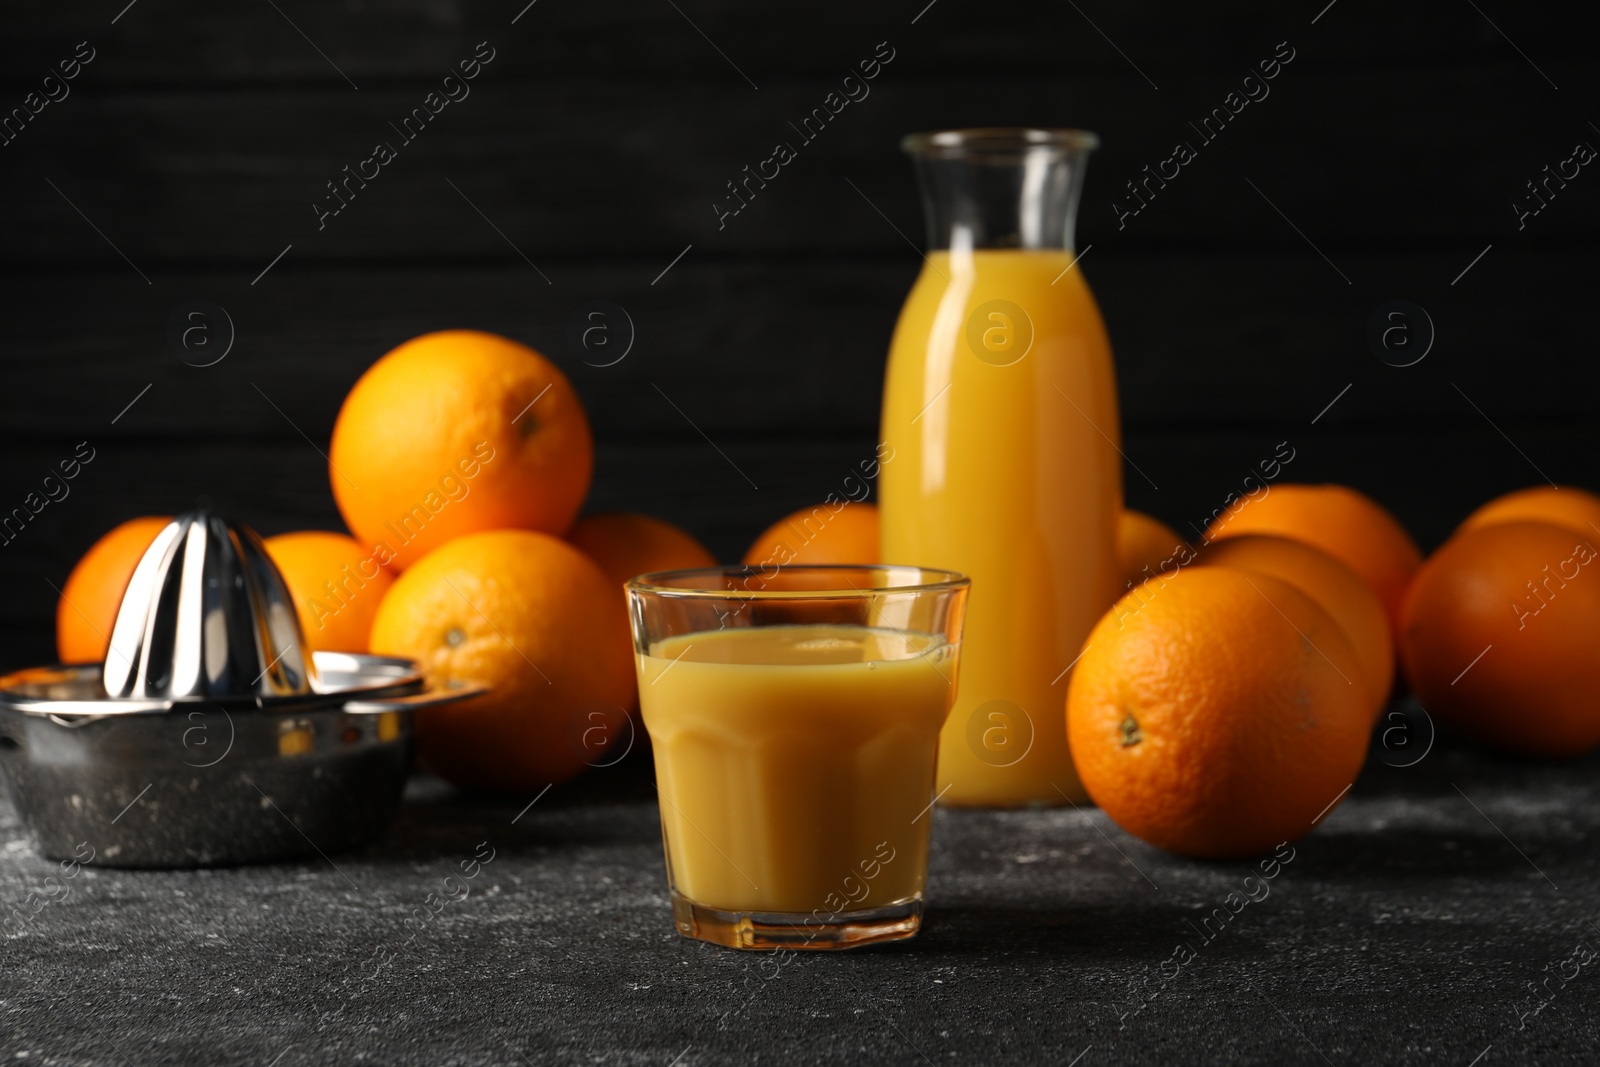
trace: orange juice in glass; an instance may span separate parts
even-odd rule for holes
[[[960,696],[943,732],[937,782],[944,804],[1006,806],[1084,801],[1067,746],[1064,710],[1067,674],[1091,628],[1121,592],[1114,542],[1122,496],[1118,414],[1111,352],[1104,326],[1073,247],[1072,228],[1086,155],[1098,142],[1092,133],[1068,130],[978,129],[910,136],[903,144],[915,161],[929,226],[929,252],[896,326],[888,361],[881,434],[890,456],[879,475],[882,557],[959,570],[972,579]]]
[[[912,936],[920,926],[938,740],[956,691],[966,579],[952,573],[891,566],[720,568],[640,576],[628,584],[643,720],[652,740],[674,922],[681,934],[738,948],[831,949]]]

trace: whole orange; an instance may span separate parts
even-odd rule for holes
[[[389,558],[380,561],[401,569],[453,538],[487,529],[522,528],[560,534],[569,528],[587,493],[593,468],[593,445],[587,416],[571,384],[555,365],[529,347],[493,334],[458,329],[422,335],[393,349],[365,372],[347,395],[335,424],[329,452],[331,485],[342,516],[360,543],[384,547]]]
[[[649,572],[715,566],[716,560],[704,546],[684,530],[660,519],[633,513],[607,513],[587,516],[577,522],[567,536],[567,540],[597,563],[614,586],[620,586],[634,576]]]
[[[1600,496],[1579,488],[1543,485],[1516,491],[1494,499],[1474,511],[1457,529],[1457,533],[1491,524],[1513,521],[1543,522],[1568,528],[1588,538],[1600,538]]]
[[[1373,587],[1384,607],[1392,629],[1398,629],[1400,608],[1406,588],[1421,562],[1421,552],[1403,526],[1385,509],[1369,497],[1347,486],[1287,484],[1271,487],[1265,495],[1248,501],[1234,513],[1221,516],[1207,529],[1206,542],[1248,533],[1274,534],[1300,540],[1326,552],[1356,572]]]
[[[1324,552],[1302,542],[1272,535],[1242,535],[1214,543],[1200,552],[1197,564],[1222,566],[1280,579],[1313,599],[1340,625],[1359,661],[1372,698],[1373,718],[1379,716],[1387,703],[1394,680],[1395,655],[1393,637],[1382,606],[1373,590],[1354,571]]]
[[[1213,566],[1187,568],[1168,578],[1152,579],[1106,614],[1091,633],[1068,684],[1067,725],[1071,753],[1087,792],[1120,827],[1150,843],[1179,854],[1216,858],[1249,856],[1302,836],[1341,798],[1363,764],[1371,722],[1369,696],[1355,655],[1339,626],[1311,599],[1277,578]]]
[[[839,506],[824,504],[799,510],[774,523],[755,540],[743,557],[744,565],[766,567],[793,564],[871,564],[879,562],[879,514],[876,505],[860,502],[845,502]]]
[[[73,568],[61,590],[56,613],[57,654],[63,663],[84,663],[102,661],[106,655],[113,626],[126,588],[138,563],[159,532],[171,521],[170,517],[149,516],[132,519],[118,525],[95,542]]]
[[[374,551],[364,549],[349,535],[323,531],[304,531],[273,536],[264,540],[269,554],[284,577],[305,637],[312,649],[354,652],[368,652],[371,625],[383,597],[393,583],[395,577],[381,566]]]
[[[1600,539],[1545,523],[1507,522],[1466,530],[1447,541],[1424,563],[1407,597],[1400,642],[1406,673],[1425,708],[1442,724],[1483,744],[1519,754],[1554,757],[1576,756],[1600,745],[1600,564],[1594,560]]]
[[[1184,566],[1193,559],[1193,548],[1171,528],[1148,514],[1127,508],[1120,513],[1118,531],[1118,556],[1126,583],[1133,586],[1152,576]]]
[[[371,631],[372,651],[415,658],[434,679],[482,681],[493,688],[489,694],[458,704],[423,710],[416,715],[419,753],[426,766],[460,787],[505,792],[530,791],[567,780],[596,760],[607,745],[627,737],[627,709],[635,694],[635,672],[624,600],[595,563],[561,539],[532,531],[500,530],[473,534],[451,541],[418,561],[398,578],[381,603]]]

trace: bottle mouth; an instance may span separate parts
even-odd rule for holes
[[[1100,141],[1097,135],[1087,130],[1020,127],[985,127],[947,130],[908,134],[901,140],[901,149],[909,154],[934,158],[958,158],[981,161],[1010,162],[1041,152],[1053,153],[1084,152],[1098,148]]]

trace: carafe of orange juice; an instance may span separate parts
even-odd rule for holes
[[[942,731],[935,789],[944,804],[994,806],[1076,803],[1086,799],[1068,752],[1064,703],[1070,671],[1089,632],[1121,591],[1114,539],[1122,500],[1118,413],[1111,352],[1103,323],[1073,246],[1073,226],[1087,155],[1099,143],[1093,134],[1077,130],[975,129],[911,135],[902,144],[914,160],[927,218],[928,252],[893,334],[884,396],[879,490],[882,560],[961,571],[972,579],[957,702]]]

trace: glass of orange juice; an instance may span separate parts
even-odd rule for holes
[[[957,573],[910,566],[723,567],[642,575],[627,583],[643,720],[653,745],[668,876],[676,928],[685,936],[742,949],[834,949],[913,936],[920,928],[939,735],[955,699],[967,579]]]

